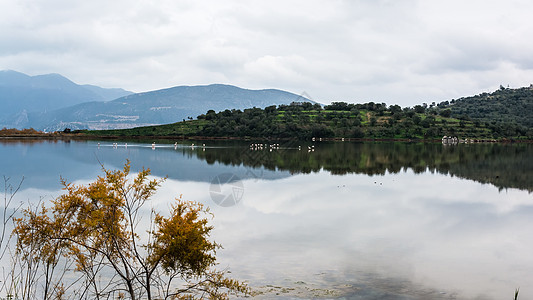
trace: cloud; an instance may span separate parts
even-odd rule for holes
[[[501,83],[514,87],[529,85],[533,73],[533,42],[529,37],[533,25],[528,14],[533,8],[533,3],[525,0],[502,1],[418,1],[412,0],[390,1],[322,1],[200,1],[107,1],[99,0],[84,2],[57,0],[28,0],[18,1],[0,0],[0,69],[12,69],[31,74],[60,73],[79,83],[89,83],[108,87],[117,86],[136,91],[152,90],[182,84],[228,83],[248,88],[279,88],[298,93],[305,91],[318,101],[370,101],[413,105],[423,101],[440,101],[497,89]]]

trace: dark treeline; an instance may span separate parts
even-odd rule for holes
[[[484,144],[449,146],[433,143],[386,143],[382,142],[370,143],[355,143],[323,142],[317,143],[314,152],[308,152],[308,144],[303,144],[300,151],[297,144],[283,144],[280,150],[269,151],[268,146],[262,150],[251,150],[245,147],[233,147],[215,151],[198,151],[197,156],[211,164],[218,163],[237,166],[242,165],[254,168],[263,167],[270,170],[288,171],[293,174],[317,172],[325,170],[337,175],[352,173],[371,175],[384,175],[388,173],[397,173],[407,170],[411,170],[416,173],[420,173],[428,171],[446,174],[493,185],[500,189],[511,188],[533,191],[533,162],[530,158],[533,153],[533,144]]]

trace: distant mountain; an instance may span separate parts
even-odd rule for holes
[[[120,88],[104,88],[92,85],[83,85],[81,86],[85,88],[100,96],[103,102],[104,101],[110,101],[122,97],[133,94],[133,93]]]
[[[34,113],[39,113],[46,112],[90,101],[109,101],[124,96],[132,94],[131,92],[120,89],[106,89],[94,86],[86,85],[79,85],[58,74],[51,74],[34,76],[30,76],[19,72],[8,70],[0,71],[0,127],[26,127],[29,123],[28,116]]]
[[[289,92],[274,89],[258,90],[250,90],[228,85],[214,84],[202,86],[181,86],[149,92],[130,95],[108,102],[95,102],[85,103],[44,113],[28,113],[27,117],[30,125],[34,128],[49,131],[62,130],[67,127],[73,129],[114,129],[172,123],[190,118],[194,118],[210,109],[217,111],[222,111],[226,109],[240,109],[256,107],[261,108],[273,105],[288,104],[292,102],[313,102],[308,99]]]

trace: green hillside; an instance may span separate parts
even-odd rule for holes
[[[452,117],[465,120],[472,120],[477,124],[481,124],[502,136],[506,136],[527,135],[527,132],[533,128],[533,85],[527,88],[511,89],[502,87],[498,90],[492,93],[484,93],[475,96],[462,98],[455,100],[442,102],[436,106],[441,110],[449,109]]]
[[[239,110],[225,110],[218,113],[211,110],[195,119],[166,125],[142,127],[122,130],[90,131],[81,131],[89,135],[126,137],[139,136],[220,137],[301,139],[322,138],[367,138],[390,139],[440,139],[443,135],[474,139],[499,139],[503,138],[522,139],[533,139],[533,130],[513,123],[502,123],[497,126],[490,122],[484,122],[468,117],[455,118],[450,115],[460,100],[452,104],[427,107],[423,105],[417,105],[412,108],[402,108],[397,105],[388,106],[384,103],[348,104],[340,101],[323,107],[319,104],[305,103],[293,103],[289,105],[269,106],[264,109],[254,108]]]

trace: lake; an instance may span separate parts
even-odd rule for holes
[[[193,141],[175,143],[167,141],[125,142],[99,141],[46,141],[0,140],[0,174],[9,177],[12,185],[25,178],[15,200],[19,202],[49,201],[61,193],[60,177],[74,183],[89,183],[101,174],[101,164],[110,169],[121,168],[128,158],[135,172],[147,166],[155,177],[168,177],[154,198],[152,206],[161,211],[167,210],[172,200],[181,194],[183,199],[199,201],[209,206],[214,214],[212,238],[225,247],[217,253],[220,268],[230,269],[232,277],[246,281],[260,294],[258,298],[427,299],[512,299],[515,288],[520,288],[520,299],[533,298],[533,144],[464,144],[448,146],[439,144],[399,143]]]

